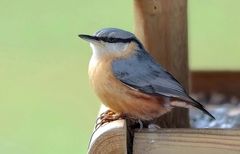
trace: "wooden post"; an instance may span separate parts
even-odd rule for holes
[[[156,59],[162,65],[171,73],[175,76],[177,80],[181,82],[184,87],[188,90],[188,63],[187,40],[187,0],[134,0],[135,26],[135,32],[138,37],[143,43],[145,47]],[[176,108],[171,112],[163,116],[159,119],[159,123],[161,127],[180,128],[189,127],[188,110]]]

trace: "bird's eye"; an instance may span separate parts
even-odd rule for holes
[[[108,38],[108,42],[116,42],[116,38]]]

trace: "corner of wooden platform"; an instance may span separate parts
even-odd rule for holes
[[[116,154],[127,154],[127,131],[126,120],[117,120],[103,125],[94,132],[94,134],[93,134],[90,142],[89,145],[88,153],[91,154],[107,154],[111,153]],[[108,109],[104,106],[102,106],[100,110],[100,113],[102,113]]]
[[[147,129],[139,130],[135,130],[133,142],[133,154],[149,154],[147,153],[156,154],[162,153],[173,154],[184,154],[188,153],[201,154],[240,154],[240,129],[182,129],[181,128],[175,129],[169,128],[171,129],[164,129],[154,130],[154,131]],[[90,142],[88,154],[108,154],[110,153],[115,154],[127,154],[127,148],[132,145],[127,145],[127,125],[125,120],[117,120],[102,126],[94,133]]]

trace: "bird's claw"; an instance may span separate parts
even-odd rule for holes
[[[110,110],[108,110],[104,112],[100,114],[101,115],[97,118],[96,123],[95,129],[97,129],[104,124],[107,123],[117,120],[122,119],[124,118],[123,114],[116,113]]]
[[[155,131],[160,129],[162,128],[158,125],[153,123],[151,123],[148,125],[148,129],[152,131]]]
[[[137,120],[139,121],[137,121],[139,125],[139,131],[141,131],[142,130],[144,126],[142,121],[139,119]]]

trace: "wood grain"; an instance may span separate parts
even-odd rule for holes
[[[236,130],[210,129],[163,129],[153,132],[146,130],[141,131],[135,133],[133,152],[135,154],[147,154],[145,153],[157,154],[161,153],[166,154],[187,154],[185,153],[193,154],[191,153],[198,154],[239,154],[240,152],[240,130]]]
[[[171,73],[175,76],[177,80],[181,82],[186,89],[188,89],[188,63],[187,40],[187,0],[134,0],[135,24],[135,31],[137,36],[143,43],[145,47],[158,61],[162,65]],[[159,119],[159,124],[163,127],[178,128],[189,127],[189,122],[188,113],[187,109],[177,109],[172,112],[164,116]],[[182,120],[178,120],[180,116]]]

